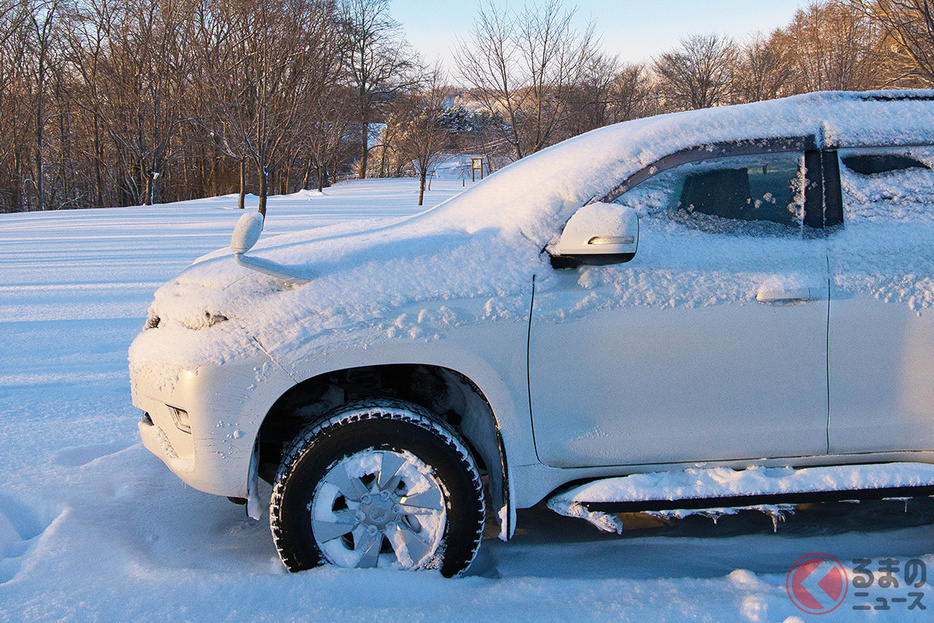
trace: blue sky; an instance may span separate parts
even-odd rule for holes
[[[808,0],[584,0],[576,2],[568,0],[566,6],[578,6],[577,19],[582,26],[589,18],[595,22],[597,34],[602,36],[604,50],[630,62],[648,61],[655,55],[678,46],[679,40],[688,34],[726,33],[741,42],[757,31],[767,33],[788,23],[798,9],[808,6]],[[403,24],[409,42],[430,61],[437,57],[442,59],[449,70],[453,69],[453,49],[456,35],[467,39],[480,0],[391,0],[392,15]],[[519,8],[523,4],[521,0],[509,0],[508,4]]]

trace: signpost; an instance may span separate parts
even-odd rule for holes
[[[472,161],[472,182],[476,182],[476,172],[479,171],[480,173],[480,178],[482,181],[484,176],[483,169],[483,157],[475,157],[471,159]]]

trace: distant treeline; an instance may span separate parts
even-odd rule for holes
[[[801,9],[788,25],[738,43],[718,34],[687,34],[676,48],[643,65],[625,64],[605,53],[593,26],[577,30],[571,20],[575,7],[550,0],[513,9],[491,0],[480,6],[469,35],[457,44],[457,71],[449,75],[436,65],[427,67],[406,41],[385,0],[0,0],[0,212],[148,204],[237,192],[267,195],[325,186],[345,177],[420,175],[424,181],[438,152],[480,154],[498,166],[602,125],[664,112],[762,100],[815,90],[933,87],[934,79],[934,4],[928,0],[826,0]]]

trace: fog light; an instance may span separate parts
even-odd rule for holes
[[[188,412],[171,406],[167,405],[169,409],[176,427],[183,432],[191,434],[190,418]]]

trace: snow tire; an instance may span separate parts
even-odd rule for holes
[[[438,569],[445,578],[460,574],[471,564],[481,542],[485,514],[483,489],[478,469],[469,449],[456,432],[425,409],[411,403],[388,399],[357,402],[336,408],[323,422],[308,427],[286,447],[276,477],[270,504],[270,528],[281,559],[289,571],[299,571],[327,564],[350,567],[388,566],[406,569]]]

